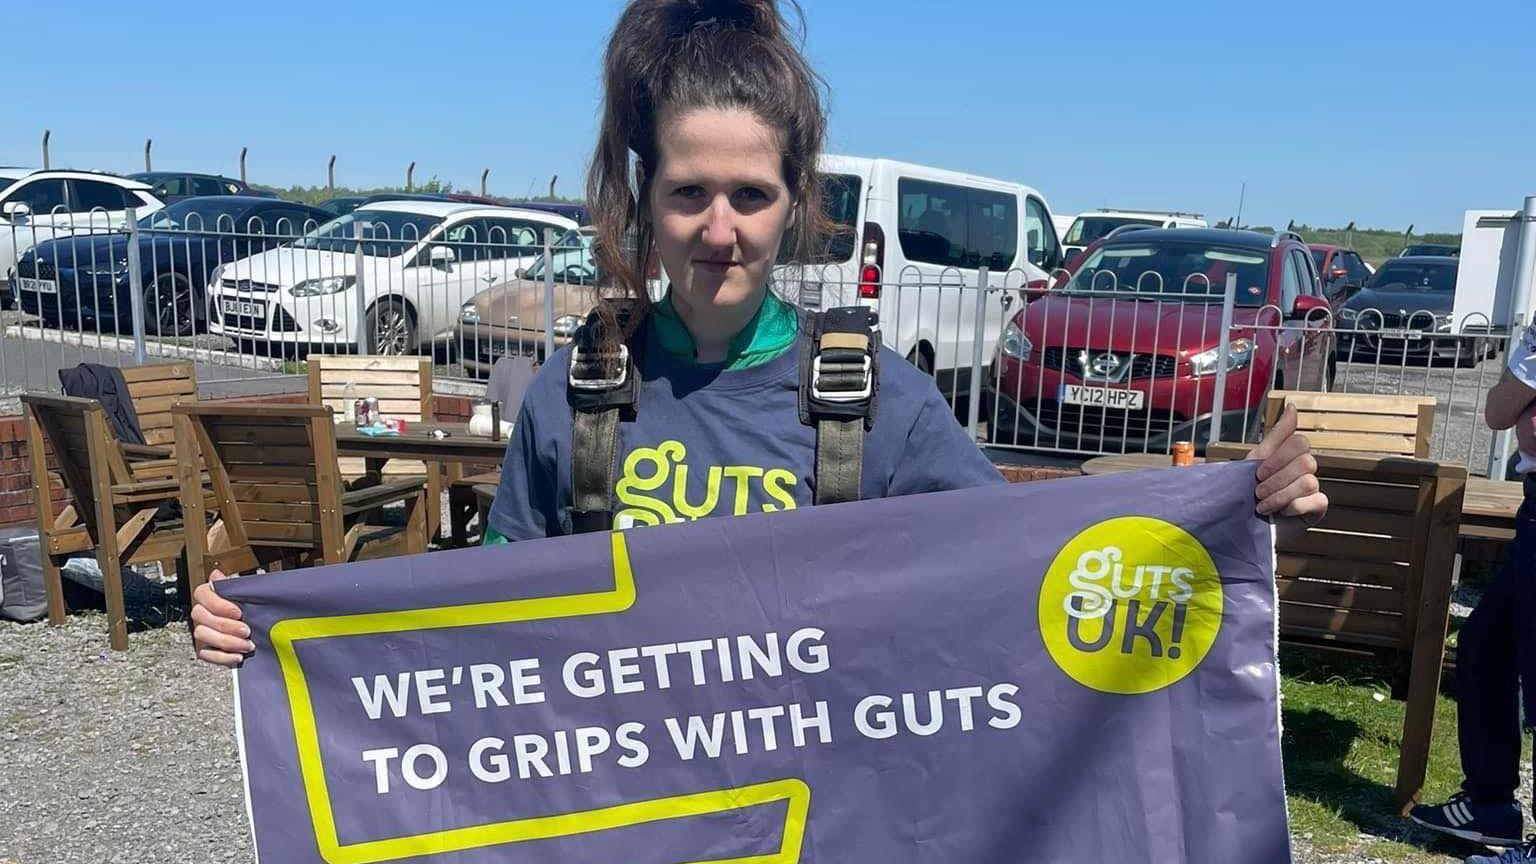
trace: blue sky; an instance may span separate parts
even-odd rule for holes
[[[1245,223],[1344,225],[1458,231],[1465,208],[1515,207],[1536,188],[1536,74],[1528,61],[1536,36],[1536,4],[1528,0],[1480,0],[1474,3],[1250,2],[926,0],[805,0],[809,55],[830,86],[830,150],[861,155],[886,156],[1025,182],[1043,191],[1056,213],[1110,205],[1200,210],[1215,220],[1231,216],[1246,181]],[[400,183],[413,158],[418,182],[434,176],[477,188],[481,169],[491,168],[490,191],[519,196],[559,173],[558,192],[578,196],[595,131],[599,53],[620,5],[614,0],[424,3],[134,3],[79,1],[70,4],[16,3],[6,9],[8,89],[0,104],[0,164],[39,164],[41,131],[51,128],[53,165],[140,170],[144,138],[154,138],[154,167],[237,173],[239,147],[248,145],[250,180],[277,185],[324,183],[327,156],[337,154],[337,183],[360,186]]]

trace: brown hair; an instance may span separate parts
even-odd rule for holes
[[[618,19],[603,60],[604,98],[601,127],[588,179],[587,194],[596,231],[594,255],[603,278],[598,303],[605,343],[612,346],[638,328],[650,303],[645,287],[646,265],[652,255],[653,228],[647,209],[648,188],[658,166],[657,123],[664,111],[679,112],[700,108],[748,110],[779,132],[783,143],[782,172],[795,204],[794,258],[808,261],[818,250],[827,229],[820,205],[816,165],[825,132],[819,79],[790,38],[775,0],[632,0]],[[636,311],[621,336],[615,320],[614,298],[634,301]],[[803,15],[794,7],[803,29]]]

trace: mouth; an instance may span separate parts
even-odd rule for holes
[[[722,260],[694,259],[692,263],[694,267],[705,272],[721,274],[727,273],[734,267],[739,267],[740,263],[733,260]]]

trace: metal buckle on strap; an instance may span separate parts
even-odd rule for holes
[[[826,391],[821,388],[822,368],[822,356],[818,354],[813,360],[810,387],[811,395],[815,400],[831,403],[846,403],[862,401],[871,398],[873,391],[872,359],[868,354],[862,355],[862,369],[863,383],[860,390],[840,390]]]
[[[620,371],[617,378],[577,378],[576,369],[579,365],[597,362],[597,358],[610,357],[615,355],[595,352],[583,352],[579,346],[573,346],[568,372],[568,387],[577,390],[590,391],[618,389],[626,384],[630,356],[628,346],[622,343],[617,354],[620,364]]]

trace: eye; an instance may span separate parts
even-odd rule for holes
[[[705,195],[705,191],[701,186],[695,185],[688,185],[679,187],[672,192],[673,196],[689,200],[695,200],[701,198]]]
[[[768,194],[760,188],[748,186],[737,190],[735,194],[738,199],[744,202],[753,204],[765,202],[769,200]]]

